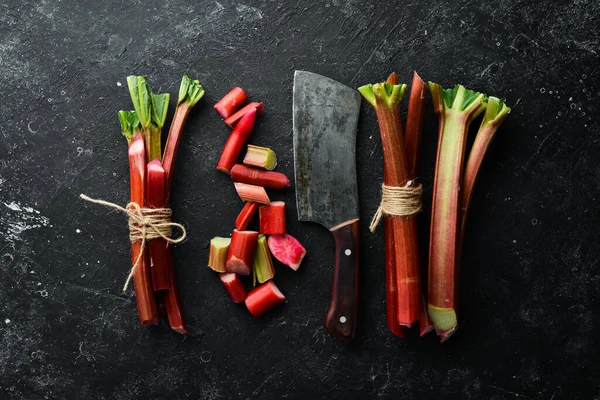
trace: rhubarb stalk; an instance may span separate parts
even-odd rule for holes
[[[456,298],[457,292],[457,279],[456,270],[458,235],[457,235],[459,211],[459,191],[462,181],[463,165],[467,134],[470,123],[486,108],[486,96],[458,85],[450,89],[443,89],[440,85],[429,82],[435,112],[439,120],[439,136],[433,195],[430,239],[428,289],[428,310],[429,316],[442,342],[448,339],[457,328]]]
[[[243,89],[239,87],[235,87],[227,94],[220,100],[214,105],[214,108],[219,114],[223,119],[227,119],[236,112],[239,108],[245,104],[247,100],[247,96]]]
[[[133,276],[134,286],[139,317],[143,325],[158,324],[158,319],[156,301],[152,285],[151,273],[145,248],[142,248],[142,241],[139,240],[132,243],[132,264],[135,269]],[[130,173],[130,201],[137,204],[141,207],[144,207],[146,168],[146,158],[144,140],[139,133],[132,142],[128,150]]]
[[[153,287],[155,291],[170,289],[170,280],[168,271],[166,257],[167,259],[166,241],[162,238],[156,238],[148,241],[148,250],[150,255],[152,276]],[[147,164],[147,178],[148,182],[147,189],[146,207],[151,208],[163,208],[165,205],[165,172],[159,159],[156,159]]]
[[[235,165],[243,147],[246,143],[254,127],[256,115],[256,109],[254,108],[245,114],[230,134],[230,135],[224,147],[216,167],[220,171],[229,174],[233,166]]]
[[[253,102],[247,105],[225,120],[224,122],[232,128],[235,128],[245,114],[247,114],[251,110],[256,110],[256,115],[260,115],[264,112],[263,103]]]
[[[282,189],[290,186],[292,184],[285,174],[278,172],[261,170],[256,168],[252,168],[241,164],[236,164],[230,169],[231,179],[235,182],[241,182],[264,187],[270,189]]]
[[[235,224],[237,230],[246,230],[251,221],[259,207],[259,203],[251,201],[247,201],[244,205],[237,218]]]
[[[428,89],[427,85],[416,72],[414,72],[411,87],[406,123],[405,136],[406,154],[409,167],[409,175],[413,181],[417,181],[418,175],[421,143]],[[422,291],[421,298],[421,313],[419,318],[420,334],[422,336],[434,329],[428,317],[425,296],[426,294]]]
[[[489,97],[485,113],[477,134],[467,159],[461,191],[460,210],[460,220],[461,242],[464,235],[466,219],[472,196],[473,189],[485,155],[495,134],[511,110],[502,100],[496,97]],[[459,253],[462,246],[459,245]]]
[[[165,171],[165,207],[170,207],[171,199],[171,190],[175,161],[184,126],[190,111],[203,96],[205,92],[203,88],[198,80],[192,80],[184,74],[181,84],[175,113],[170,128],[162,160],[163,167]],[[175,277],[172,259],[172,247],[169,243],[167,246],[167,268],[169,271],[171,289],[166,292],[164,299],[170,325],[173,330],[183,334],[187,334],[187,329],[184,322],[177,288],[175,281]]]
[[[400,105],[406,86],[405,84],[379,83],[362,87],[358,90],[374,108],[376,113],[379,125],[384,156],[384,184],[393,187],[403,187],[412,184],[407,160],[400,116]],[[386,216],[392,223],[391,235],[386,235],[386,242],[393,243],[395,262],[394,261],[397,296],[397,319],[399,324],[409,327],[419,318],[421,306],[420,276],[416,224],[415,215],[409,216]],[[393,285],[388,282],[387,289],[393,289]],[[386,274],[390,278],[394,276],[394,272]],[[392,80],[397,79],[392,75]],[[385,264],[389,267],[390,263]]]

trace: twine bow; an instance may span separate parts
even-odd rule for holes
[[[128,216],[129,236],[131,243],[141,241],[139,253],[130,271],[122,291],[126,290],[141,260],[147,241],[154,239],[161,238],[167,242],[173,244],[182,242],[186,237],[187,233],[185,228],[182,224],[171,222],[170,218],[172,213],[171,209],[167,208],[143,208],[135,202],[128,203],[126,207],[122,207],[117,204],[98,199],[94,199],[80,193],[80,198],[89,202],[106,206],[115,209],[124,213]],[[176,238],[171,238],[172,228],[178,228],[182,233]]]
[[[370,231],[374,232],[383,215],[402,216],[409,216],[418,213],[422,208],[421,198],[422,196],[422,184],[415,185],[415,181],[409,180],[405,186],[399,187],[389,186],[382,184],[382,196],[381,201],[376,213],[373,218],[369,227]]]

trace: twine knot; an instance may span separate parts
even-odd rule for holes
[[[172,212],[170,208],[144,208],[134,202],[127,203],[126,207],[122,207],[117,204],[98,199],[94,199],[80,193],[80,198],[89,202],[106,206],[125,213],[128,217],[129,234],[130,242],[134,242],[141,241],[139,253],[130,271],[122,291],[126,290],[137,268],[141,261],[148,240],[162,238],[168,243],[174,244],[182,242],[186,237],[187,233],[185,228],[182,224],[171,222],[171,216]],[[175,238],[172,237],[172,228],[176,228],[180,230],[181,234]]]
[[[409,180],[406,185],[397,187],[392,186],[382,185],[382,195],[380,204],[373,218],[369,227],[370,231],[374,232],[383,215],[400,216],[408,216],[413,215],[421,211],[422,207],[421,199],[422,195],[422,184],[416,184],[414,180]]]

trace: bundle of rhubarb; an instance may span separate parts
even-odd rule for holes
[[[174,165],[184,126],[190,111],[205,93],[198,80],[192,80],[185,75],[182,79],[175,112],[169,132],[164,152],[161,151],[161,133],[166,119],[170,96],[166,94],[156,94],[152,92],[146,78],[142,76],[128,76],[127,81],[134,108],[134,111],[119,111],[118,115],[122,131],[128,142],[131,204],[135,203],[138,208],[153,209],[167,212],[167,216],[148,214],[158,222],[153,225],[149,221],[149,226],[153,228],[162,224],[170,218],[171,187],[173,178]],[[132,272],[139,316],[143,325],[157,325],[159,318],[159,310],[165,310],[171,329],[186,335],[187,331],[182,312],[176,284],[172,258],[172,242],[168,233],[161,232],[156,234],[143,236],[143,240],[132,241]]]
[[[263,103],[252,102],[246,105],[247,95],[243,89],[235,87],[213,107],[233,129],[224,147],[216,168],[220,171],[230,175],[240,199],[245,203],[235,222],[235,227],[230,237],[216,237],[211,239],[208,266],[213,270],[219,273],[221,282],[234,303],[245,302],[246,307],[253,316],[261,316],[286,299],[273,281],[275,271],[271,255],[281,262],[294,270],[298,269],[306,251],[298,241],[286,232],[285,203],[281,201],[271,201],[265,189],[282,189],[290,186],[290,182],[285,174],[273,171],[277,164],[276,154],[272,149],[248,144],[242,163],[237,162],[254,128],[256,116],[263,113]],[[260,285],[247,294],[246,286],[241,277],[253,275],[253,286]],[[259,230],[249,230],[249,227],[257,211],[259,218]]]
[[[386,310],[388,327],[396,336],[405,337],[407,328],[418,320],[421,336],[435,328],[443,343],[457,328],[456,307],[457,271],[467,213],[473,188],[483,157],[494,134],[510,110],[500,99],[468,90],[460,85],[445,90],[436,84],[429,82],[440,131],[434,187],[427,296],[428,304],[426,309],[421,285],[415,213],[420,212],[420,186],[416,183],[426,97],[428,87],[415,72],[413,78],[405,130],[403,135],[400,113],[400,104],[407,85],[398,83],[397,75],[393,73],[386,82],[362,86],[359,91],[374,108],[378,119],[384,155],[384,180],[382,204],[392,204],[394,209],[385,210],[386,286]],[[469,125],[483,110],[487,110],[465,166],[464,156]]]

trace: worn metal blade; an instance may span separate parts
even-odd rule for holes
[[[356,174],[356,137],[361,98],[358,92],[342,84],[324,76],[304,71],[296,71],[294,78],[293,101],[293,121],[296,200],[299,220],[317,222],[330,229],[351,220],[359,218],[358,196]]]

